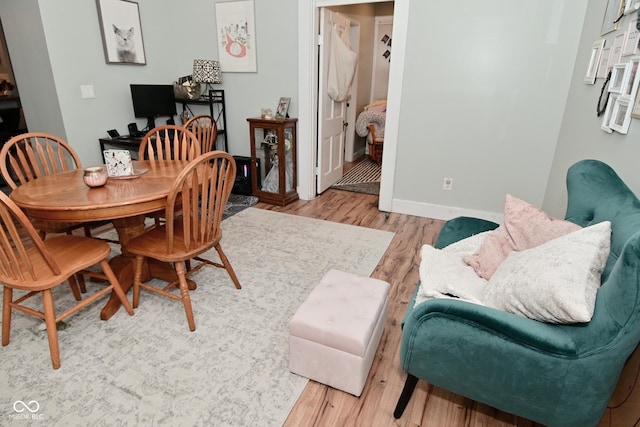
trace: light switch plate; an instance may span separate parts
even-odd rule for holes
[[[95,94],[94,87],[93,85],[81,85],[80,88],[81,88],[82,98],[85,99],[90,99],[95,98]]]

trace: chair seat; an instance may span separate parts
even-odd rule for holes
[[[141,235],[127,242],[126,249],[131,253],[135,255],[140,255],[153,258],[164,262],[185,261],[190,259],[207,251],[209,248],[202,248],[201,245],[197,245],[196,249],[189,251],[181,249],[185,247],[183,227],[181,218],[174,221],[174,250],[169,254],[166,241],[167,237],[166,224],[152,228]],[[220,230],[215,238],[214,245],[219,242],[222,236],[222,232]]]
[[[5,284],[17,289],[35,291],[50,288],[52,283],[59,283],[64,281],[74,273],[96,264],[110,254],[110,246],[103,241],[65,234],[44,240],[44,245],[51,253],[60,270],[60,274],[56,276],[49,275],[50,269],[38,250],[34,246],[26,249],[37,276],[45,278],[39,280],[26,282],[22,281],[14,281],[9,278],[5,278]],[[69,252],[76,254],[82,253],[82,257],[74,256],[68,256]]]

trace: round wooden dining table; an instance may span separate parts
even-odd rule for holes
[[[121,247],[121,254],[115,256],[109,261],[125,292],[132,288],[134,271],[133,256],[126,251],[126,243],[145,231],[145,214],[165,210],[167,196],[176,178],[188,162],[181,160],[154,160],[152,161],[133,161],[135,176],[124,178],[109,178],[104,186],[92,188],[87,186],[83,180],[83,170],[81,169],[44,176],[21,185],[11,192],[10,198],[32,219],[66,222],[76,222],[111,221],[116,229]],[[148,259],[144,267],[142,280],[146,281],[154,277],[170,282],[178,279],[174,270],[168,265]],[[112,295],[100,315],[101,319],[107,320],[119,309],[120,303],[116,296]]]

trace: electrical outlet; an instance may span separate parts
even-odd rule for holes
[[[453,178],[447,177],[444,178],[443,186],[443,190],[449,191],[452,190],[453,182]]]

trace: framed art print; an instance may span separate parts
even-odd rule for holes
[[[606,0],[606,6],[601,27],[601,35],[605,35],[618,29],[618,22],[616,22],[622,11],[623,0]]]
[[[638,50],[638,33],[637,26],[638,18],[632,19],[629,23],[627,31],[625,34],[622,50],[622,56],[628,56],[636,54]]]
[[[623,33],[615,36],[612,47],[610,55],[610,60],[613,64],[617,64],[621,62],[623,45],[625,40],[625,34]]]
[[[604,47],[602,50],[596,76],[598,78],[606,78],[609,71],[609,63],[610,53],[611,47]]]
[[[215,4],[218,42],[219,61],[223,72],[257,72],[256,51],[256,39],[254,9],[254,1],[231,1],[229,2],[219,2]]]
[[[146,63],[138,3],[127,0],[96,0],[106,64],[122,64],[145,65]]]
[[[590,58],[588,66],[584,80],[587,84],[594,84],[595,82],[598,69],[600,62],[601,53],[605,43],[604,39],[596,41],[593,45]]]
[[[635,99],[633,103],[631,114],[632,119],[633,118],[640,119],[640,90],[637,90]]]
[[[619,94],[621,94],[625,85],[627,81],[628,75],[629,63],[623,64],[617,64],[613,66],[612,72],[609,89],[609,92]]]
[[[615,94],[611,94],[608,99],[607,106],[605,110],[601,127],[602,130],[608,133],[612,133],[613,131],[610,126],[611,124],[611,120],[613,107],[616,102],[619,96]]]
[[[630,112],[631,114],[631,106],[629,101],[618,97],[614,103],[609,124],[610,128],[622,134],[627,134],[629,127],[631,119]]]

